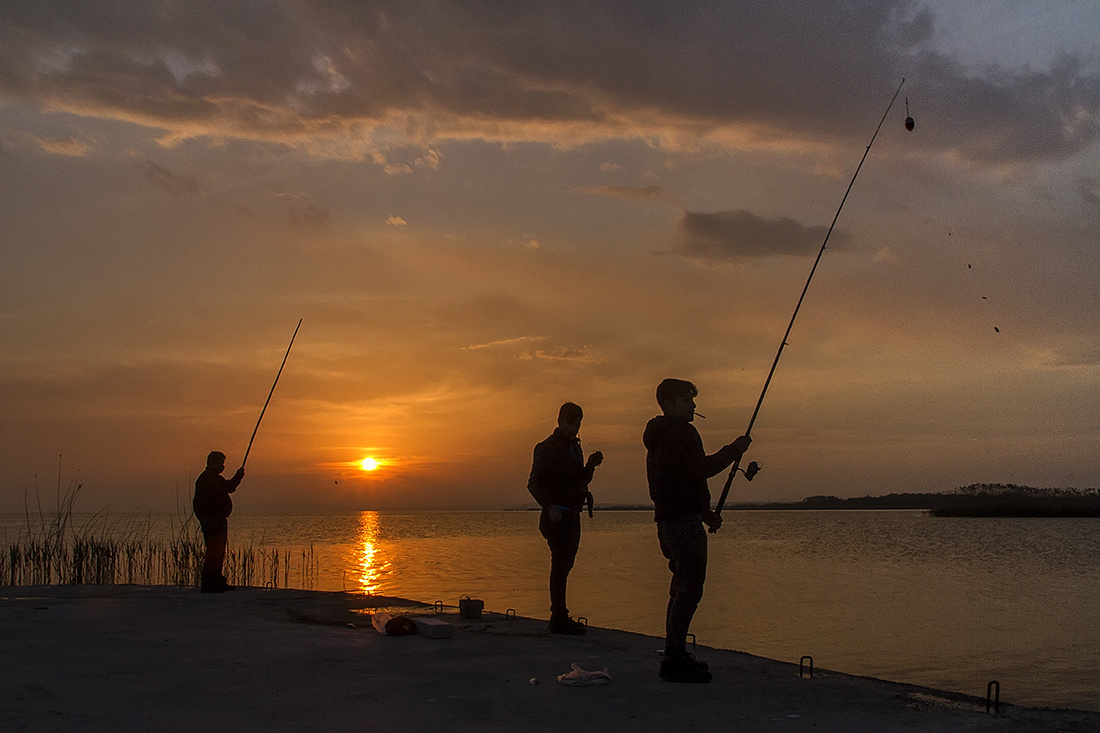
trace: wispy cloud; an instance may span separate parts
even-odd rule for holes
[[[81,141],[71,137],[65,138],[39,138],[38,142],[43,151],[60,155],[79,157],[86,155],[92,149],[90,145]]]
[[[531,355],[525,355],[525,358],[532,358],[540,360],[556,362],[570,362],[588,364],[602,363],[605,360],[592,354],[587,347],[562,347],[562,348],[551,350],[538,349]]]
[[[674,194],[657,185],[641,186],[621,186],[603,185],[578,189],[582,192],[589,193],[615,198],[637,201],[649,201],[665,203],[677,206],[682,205],[678,197]]]
[[[545,340],[545,337],[540,337],[522,336],[509,339],[503,339],[490,342],[465,346],[460,348],[465,351],[472,351],[511,345],[528,342],[537,342]]]

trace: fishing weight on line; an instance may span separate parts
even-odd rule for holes
[[[904,77],[895,91],[866,148],[843,196],[826,234],[794,310],[765,381],[748,426],[744,434],[749,437],[758,416],[765,396],[811,282],[842,209],[877,136],[905,82]],[[713,513],[720,516],[730,490],[734,478],[740,471],[749,479],[754,477],[761,467],[758,463],[752,462],[744,469],[740,469],[740,455],[733,463]],[[910,116],[906,121],[907,129],[912,130],[915,124]],[[709,531],[713,533],[717,531],[713,526]],[[908,105],[906,96],[906,107],[908,115]]]

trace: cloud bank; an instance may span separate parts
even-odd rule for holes
[[[931,12],[908,0],[862,0],[837,6],[805,0],[776,4],[723,0],[688,2],[669,13],[667,3],[566,0],[527,3],[477,2],[263,0],[230,6],[205,0],[172,0],[148,5],[106,0],[78,3],[44,0],[6,7],[0,33],[0,96],[79,114],[128,120],[165,130],[165,141],[201,136],[274,140],[337,156],[365,156],[397,138],[422,144],[444,138],[537,139],[566,144],[605,137],[635,136],[669,143],[684,131],[742,143],[806,145],[861,135],[853,110],[876,109],[902,76],[911,79],[906,91],[922,110],[920,100],[942,100],[922,142],[928,153],[949,154],[975,164],[1000,165],[1063,158],[1095,142],[1100,131],[1100,73],[1069,56],[1048,70],[1005,70],[978,76],[954,59],[931,50],[936,30]]]

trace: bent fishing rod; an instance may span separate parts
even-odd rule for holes
[[[288,357],[297,333],[302,323],[302,319],[300,319],[295,329],[283,359],[271,389],[261,411],[260,415],[249,442],[240,467],[243,469],[247,460],[251,447],[259,427],[280,377]]]
[[[744,435],[750,435],[771,381],[809,287],[826,247],[828,241],[850,192],[876,138],[905,82],[903,78],[889,103],[868,144],[847,188],[825,236],[780,344]],[[748,480],[752,480],[759,468],[757,462],[751,462],[745,470],[740,468],[741,456],[735,460],[726,481],[713,514],[720,515],[729,493],[733,481],[738,471],[742,471]],[[717,531],[711,528],[712,533]]]

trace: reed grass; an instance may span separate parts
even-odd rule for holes
[[[199,587],[205,552],[201,530],[194,516],[177,508],[170,539],[166,541],[153,538],[151,520],[144,525],[112,523],[105,512],[99,512],[79,527],[74,523],[74,506],[82,485],[74,476],[63,491],[59,466],[56,507],[52,514],[43,510],[40,493],[35,489],[36,514],[25,500],[27,533],[9,544],[0,555],[0,585],[16,586],[98,584],[133,584]],[[240,586],[312,589],[317,575],[317,565],[312,546],[295,552],[250,544],[243,546],[227,548],[224,568],[228,583]]]

